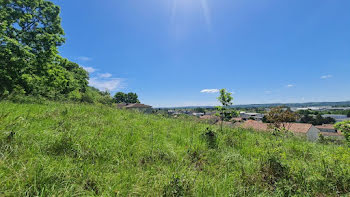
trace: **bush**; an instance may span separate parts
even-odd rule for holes
[[[202,136],[207,144],[208,148],[215,149],[213,148],[217,148],[217,134],[213,131],[208,128],[207,128],[204,134],[202,134]]]

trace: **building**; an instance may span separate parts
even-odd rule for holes
[[[320,130],[322,135],[326,137],[338,138],[339,139],[344,138],[344,137],[341,132],[337,130],[334,126],[335,125],[329,124],[323,124],[325,125],[317,126],[315,127]]]
[[[199,117],[205,115],[205,113],[192,113],[193,116],[195,116]]]
[[[117,104],[117,108],[122,109],[124,109],[135,110],[149,113],[152,112],[152,106],[147,105],[139,103],[133,103],[129,104],[123,103],[119,103],[121,104]]]
[[[293,107],[292,106],[291,111],[298,111],[305,110],[320,111],[324,111],[332,109],[332,107],[330,106],[316,106],[314,107],[307,107],[299,108]]]
[[[264,115],[265,114],[256,113],[252,113],[240,112],[240,117],[244,120],[249,120],[253,119],[257,121],[261,121],[263,119]]]
[[[337,133],[337,131],[334,126],[335,125],[329,124],[322,124],[324,125],[316,126],[316,128],[317,128],[322,132],[333,133]]]
[[[318,140],[320,132],[321,131],[314,126],[310,124],[296,123],[285,123],[285,128],[290,131],[297,135],[305,135],[309,141],[314,141]],[[269,125],[269,124],[256,121],[252,120],[249,120],[247,121],[240,126],[244,128],[249,128],[254,129],[258,131],[269,131],[273,130]]]

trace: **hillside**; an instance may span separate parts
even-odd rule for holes
[[[188,120],[170,119],[157,115],[147,115],[120,110],[100,105],[88,105],[52,103],[44,105],[34,104],[16,104],[0,101],[0,196],[64,196],[84,196],[88,195],[111,196],[227,196],[255,196],[259,194],[266,196],[284,196],[297,195],[304,196],[345,195],[350,193],[350,148],[339,145],[327,145],[312,143],[293,137],[282,137],[246,130],[225,128],[222,132],[211,126],[215,133],[206,131],[208,125]]]

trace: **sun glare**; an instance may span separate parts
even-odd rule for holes
[[[207,0],[173,0],[172,13],[172,21],[173,23],[180,14],[182,15],[185,14],[185,15],[189,15],[198,10],[199,9],[205,21],[205,22],[209,29],[211,25],[211,19],[209,6]]]

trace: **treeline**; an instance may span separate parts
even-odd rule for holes
[[[64,44],[65,41],[63,28],[61,27],[60,8],[52,2],[45,0],[0,0],[0,99],[8,99],[20,101],[30,98],[34,100],[40,99],[53,100],[67,100],[94,103],[109,103],[114,102],[112,97],[106,92],[102,92],[94,88],[88,86],[89,75],[81,66],[60,56],[58,52],[58,47]]]
[[[298,112],[298,113],[300,117],[300,122],[303,123],[308,123],[314,125],[331,124],[337,123],[336,122],[336,120],[334,118],[330,117],[325,117],[327,118],[322,117],[322,115],[318,112],[317,111],[315,112],[308,110],[302,110]]]

